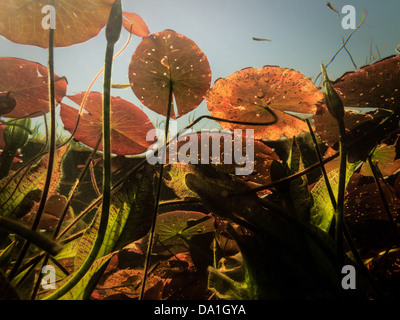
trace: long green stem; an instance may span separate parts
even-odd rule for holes
[[[346,183],[346,177],[347,155],[347,149],[345,137],[345,125],[343,119],[342,121],[338,121],[340,137],[339,145],[340,158],[339,179],[336,214],[336,224],[335,235],[337,250],[337,255],[340,262],[342,262],[344,258],[343,240],[344,220],[344,202]]]
[[[103,87],[103,191],[103,199],[99,227],[95,241],[89,254],[80,268],[65,285],[45,299],[57,299],[61,297],[65,294],[77,284],[89,270],[96,258],[102,246],[108,224],[109,212],[111,200],[111,142],[110,127],[111,113],[110,109],[111,93],[111,79],[113,55],[114,51],[114,46],[118,39],[120,34],[122,22],[122,14],[121,1],[117,0],[112,8],[106,30],[107,46],[106,48]]]
[[[156,203],[151,227],[150,234],[147,251],[143,273],[143,278],[139,295],[139,300],[143,300],[148,271],[150,263],[154,239],[154,234],[157,216],[158,216],[158,211],[161,192],[162,183],[163,175],[164,163],[162,160],[160,164],[159,177],[157,186],[156,199]],[[169,127],[170,117],[172,108],[173,98],[173,86],[170,80],[169,89],[169,94],[166,124],[165,131],[165,143],[161,148],[161,152],[163,152],[162,158],[166,157]]]
[[[46,179],[38,209],[35,219],[32,226],[32,230],[36,230],[39,224],[47,199],[50,187],[53,169],[55,153],[56,133],[55,97],[54,65],[54,29],[49,28],[48,66],[49,97],[50,128],[50,141],[48,163]],[[21,264],[27,252],[30,245],[30,241],[26,241],[21,251],[13,268],[10,273],[9,278],[12,279],[16,275]]]

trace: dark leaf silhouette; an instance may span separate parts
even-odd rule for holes
[[[132,89],[135,94],[146,107],[160,114],[167,115],[170,86],[172,85],[173,94],[176,102],[177,114],[172,111],[172,117],[177,118],[196,108],[204,99],[206,94],[209,89],[211,81],[211,73],[209,64],[205,55],[195,43],[190,39],[172,30],[166,30],[161,32],[153,34],[147,37],[140,43],[132,57],[129,68],[129,78],[132,85]]]
[[[48,73],[47,68],[37,63],[17,58],[2,57],[0,60],[0,93],[2,97],[6,96],[8,92],[11,92],[10,96],[16,101],[16,107],[10,112],[2,115],[3,117],[16,118],[25,117],[29,115],[32,117],[42,116],[42,112],[46,113],[49,111],[48,90]],[[55,94],[56,102],[59,103],[66,94],[67,84],[66,78],[55,75]]]
[[[334,82],[333,86],[340,96],[345,106],[352,107],[362,107],[395,109],[400,103],[400,56],[390,56],[371,65],[362,67],[359,71],[347,72]]]
[[[221,122],[221,126],[226,129],[243,128],[255,128],[255,139],[264,139],[276,140],[284,136],[291,138],[307,130],[306,123],[284,112],[286,111],[305,114],[313,114],[317,105],[322,103],[323,95],[319,89],[307,78],[297,71],[275,66],[266,66],[260,69],[246,68],[225,78],[217,80],[210,91],[207,100],[207,106],[213,116],[229,120],[264,123],[270,122],[274,120],[272,113],[277,116],[278,120],[275,124],[267,126],[248,126]]]
[[[0,24],[0,34],[11,41],[17,43],[38,46],[44,48],[48,48],[48,31],[42,25],[43,19],[46,22],[49,13],[44,6],[49,5],[54,5],[55,13],[54,47],[63,47],[84,42],[97,35],[106,24],[108,19],[111,8],[115,0],[58,0],[53,2],[49,0],[39,1],[16,0],[14,1],[1,1],[0,21],[8,22]]]
[[[154,128],[147,115],[136,106],[129,102],[118,97],[111,97],[111,152],[120,155],[131,155],[143,153],[155,141],[147,141],[146,136],[148,131]],[[85,109],[88,113],[83,113],[80,119],[78,127],[75,133],[74,138],[92,148],[96,145],[102,134],[102,93],[93,92],[89,95]],[[72,133],[76,126],[79,110],[62,103],[61,106],[60,115],[66,129]],[[73,96],[68,96],[69,99],[79,105],[83,102],[84,92]],[[98,150],[102,150],[101,142]]]

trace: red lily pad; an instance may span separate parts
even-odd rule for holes
[[[339,129],[337,120],[332,116],[325,105],[320,105],[314,115],[314,121],[315,129],[321,139],[331,146],[339,141]],[[344,119],[345,125],[347,130],[350,131],[360,125],[368,122],[374,119],[373,115],[369,114],[363,114],[355,111],[347,110],[345,112]]]
[[[269,126],[233,124],[220,121],[221,126],[226,129],[254,129],[255,138],[276,140],[282,137],[287,137],[291,138],[307,130],[307,125],[302,121],[284,112],[286,111],[305,114],[314,114],[317,105],[321,104],[323,100],[323,94],[310,80],[300,73],[291,69],[282,68],[275,66],[266,66],[260,69],[246,68],[225,78],[217,80],[210,91],[207,98],[207,105],[210,112],[213,116],[229,120],[246,122],[267,123],[274,120],[272,111],[278,119],[276,123]]]
[[[45,0],[39,1],[13,0],[13,1],[1,1],[0,21],[5,22],[0,24],[0,34],[11,41],[17,43],[38,46],[44,48],[48,48],[48,31],[42,27],[43,18],[47,23],[48,10],[42,13],[42,8],[46,5],[54,5],[55,13],[54,47],[63,47],[84,42],[97,35],[106,24],[108,20],[110,11],[115,0],[59,0],[55,1]]]
[[[129,78],[134,93],[143,104],[150,109],[162,115],[167,115],[170,88],[171,84],[176,103],[177,113],[171,110],[171,117],[175,119],[195,109],[204,99],[210,87],[211,81],[211,72],[209,63],[205,55],[196,44],[194,41],[172,30],[167,30],[153,34],[145,38],[138,46],[132,57],[129,68]]]
[[[17,118],[29,116],[34,117],[40,116],[49,111],[48,84],[48,72],[47,68],[40,64],[22,59],[5,57],[0,57],[0,95],[5,96],[7,92],[11,92],[11,96],[16,102],[16,107],[10,112],[1,116],[11,118]],[[55,78],[55,99],[58,104],[66,94],[67,86],[67,79],[54,74]]]
[[[146,140],[147,131],[154,129],[154,127],[145,113],[133,104],[118,97],[111,97],[111,153],[119,155],[131,155],[140,154],[146,151],[155,142]],[[87,112],[82,114],[74,138],[90,147],[95,147],[102,134],[102,93],[92,92],[89,95],[85,108]],[[72,133],[76,125],[78,117],[79,110],[69,106],[64,103],[61,103],[60,115],[66,130]],[[71,100],[79,105],[81,104],[85,93],[81,93],[73,96],[66,96]],[[100,143],[98,150],[102,151],[102,143]]]
[[[138,15],[136,13],[124,12],[123,11],[123,15],[122,24],[125,29],[135,35],[141,37],[145,37],[149,35],[149,30],[146,24],[142,18]]]
[[[393,110],[400,104],[400,56],[390,56],[379,61],[371,65],[365,66],[359,70],[346,73],[333,83],[333,86],[341,98],[345,106],[352,107],[384,108]]]

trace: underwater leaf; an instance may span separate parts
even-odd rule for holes
[[[378,109],[374,111],[363,114],[353,111],[345,111],[344,119],[346,128],[346,138],[351,147],[348,148],[348,159],[350,162],[365,161],[370,152],[379,144],[393,132],[399,128],[400,118],[399,114],[382,109]],[[314,116],[314,122],[316,131],[324,142],[338,150],[339,132],[337,122],[329,113],[325,106],[320,106]]]
[[[0,57],[0,95],[5,96],[7,92],[11,92],[11,96],[16,102],[16,106],[11,112],[2,115],[3,117],[16,118],[25,117],[33,113],[30,117],[42,116],[41,112],[46,113],[49,111],[48,76],[48,72],[47,68],[40,64],[22,59],[5,57]],[[67,86],[67,81],[65,77],[54,75],[55,79],[55,95],[56,103],[59,103],[66,94]]]
[[[248,279],[246,279],[246,268],[244,264],[242,254],[238,252],[236,255],[228,257],[224,257],[219,260],[217,268],[211,267],[208,268],[209,273],[208,284],[209,289],[216,294],[219,299],[228,300],[247,300],[251,299],[251,291],[249,290]]]
[[[332,220],[335,214],[335,210],[332,204],[326,184],[326,182],[322,176],[312,188],[311,193],[313,200],[313,205],[310,211],[310,222],[322,230],[326,232],[329,230]],[[337,199],[339,176],[339,169],[338,167],[328,172],[327,173],[328,179],[334,195]],[[348,161],[346,171],[346,187],[349,182],[352,175],[358,164],[359,163],[349,163]]]
[[[220,122],[221,126],[225,129],[254,129],[255,139],[262,139],[277,140],[284,136],[290,138],[308,130],[306,123],[286,113],[285,111],[304,114],[313,114],[316,108],[323,100],[323,94],[311,81],[299,72],[289,69],[272,66],[266,66],[260,69],[247,68],[237,72],[225,78],[218,79],[214,84],[207,97],[207,106],[212,116],[228,120],[263,123],[272,122],[274,118],[272,112],[278,119],[276,123],[268,126],[254,125],[243,125]]]
[[[145,113],[133,104],[118,97],[111,97],[111,153],[119,155],[133,155],[146,152],[148,148],[154,141],[146,141],[147,132],[155,128]],[[93,92],[89,95],[85,109],[88,113],[83,113],[79,121],[78,129],[75,133],[74,138],[90,147],[94,148],[102,134],[102,94],[97,92]],[[64,125],[65,129],[72,133],[75,127],[78,118],[79,110],[69,106],[65,103],[61,103],[60,115]],[[69,99],[79,105],[83,102],[84,92],[73,96],[68,96]],[[102,143],[100,143],[98,150],[102,151]]]
[[[354,174],[348,185],[347,194],[344,205],[345,209],[345,219],[352,236],[356,239],[358,245],[364,248],[385,248],[396,241],[397,237],[393,223],[389,218],[384,207],[382,199],[379,194],[378,188],[375,182],[364,182],[361,174]],[[395,195],[391,189],[384,181],[379,181],[391,215],[394,220],[400,209],[400,201],[399,197]]]
[[[35,165],[29,168],[26,168],[13,175],[3,178],[0,182],[0,216],[10,217],[13,214],[15,209],[19,206],[25,197],[32,191],[37,189],[42,190],[44,185],[47,172],[48,160],[48,155],[46,155]],[[57,186],[61,175],[60,165],[70,146],[67,145],[57,149],[55,153],[54,168],[52,175],[52,180],[50,187],[49,194],[53,193]]]
[[[7,218],[3,216],[0,216],[0,227],[5,228],[20,236],[52,255],[56,255],[62,250],[62,246],[57,242],[43,234],[39,232],[35,231],[28,227],[13,219]]]
[[[400,104],[400,56],[390,56],[372,64],[364,67],[357,71],[347,72],[334,82],[333,86],[341,98],[345,106],[350,107],[384,108],[393,110]]]
[[[193,173],[192,166],[191,164],[174,163],[176,164],[170,164],[166,167],[164,175],[164,182],[168,187],[172,189],[177,196],[182,199],[189,198],[197,198],[197,194],[190,190],[186,185],[185,181],[185,177],[187,173]]]
[[[204,99],[210,87],[211,81],[211,72],[209,63],[206,56],[196,44],[190,39],[172,30],[167,30],[153,34],[143,39],[137,48],[132,57],[129,68],[129,78],[134,93],[143,104],[150,109],[162,115],[167,115],[170,86],[172,85],[173,94],[176,102],[177,114],[171,109],[171,116],[175,119],[195,109]]]
[[[290,182],[289,194],[299,219],[308,223],[309,221],[310,209],[312,205],[312,199],[308,189],[308,180],[306,175],[304,175],[295,179]],[[304,169],[304,165],[302,159],[300,148],[296,138],[293,138],[292,149],[291,156],[289,157],[290,161],[290,169],[292,175]]]
[[[149,30],[146,24],[142,18],[138,15],[134,13],[127,12],[123,12],[123,17],[122,24],[125,29],[130,32],[137,36],[141,37],[145,37],[149,35]]]
[[[38,227],[37,225],[38,230],[43,230],[50,231],[56,228],[58,224],[64,209],[67,203],[67,197],[56,194],[52,194],[54,195],[49,196],[46,202],[40,221]],[[38,204],[34,208],[35,210],[29,210],[29,212],[21,218],[21,221],[28,226],[32,225],[36,217],[37,210]],[[70,206],[64,218],[64,222],[68,222],[73,216],[73,211]]]
[[[382,173],[383,177],[387,177],[392,175],[397,172],[400,168],[400,159],[396,159],[396,144],[388,145],[384,144],[380,144],[372,153],[371,158],[372,162],[378,167],[380,172]],[[366,176],[373,176],[371,168],[368,161],[361,166],[360,174]]]
[[[95,288],[99,279],[104,272],[109,262],[113,255],[114,254],[110,254],[96,260],[91,266],[87,273],[83,277],[77,285],[75,286],[63,296],[59,300],[88,300],[91,294]],[[59,282],[57,282],[57,286],[62,286],[64,282],[68,280],[68,277]]]
[[[146,235],[151,225],[155,202],[154,197],[153,182],[154,166],[146,165],[144,171],[135,172],[128,176],[122,185],[117,189],[112,192],[109,219],[103,243],[96,258],[100,258],[121,248],[128,244],[141,238]],[[92,247],[97,235],[100,219],[101,207],[97,213],[96,217],[81,239],[74,264],[76,269],[84,262]]]
[[[345,209],[346,221],[351,225],[359,223],[365,223],[369,220],[382,220],[389,221],[388,217],[386,214],[383,206],[381,197],[379,195],[379,191],[375,182],[369,183],[364,183],[360,182],[361,178],[361,174],[355,174],[350,181],[347,190],[348,193],[345,200]],[[393,216],[400,210],[400,205],[399,198],[393,195],[392,191],[382,180],[380,183],[390,210]]]
[[[47,0],[40,1],[22,0],[9,1],[7,0],[0,0],[1,9],[0,14],[0,21],[5,22],[0,24],[0,34],[11,41],[17,43],[38,46],[44,48],[48,48],[48,31],[43,27],[42,22],[49,23],[48,19],[50,14],[46,5],[54,5],[55,22],[54,37],[54,47],[63,47],[84,42],[96,36],[107,23],[111,8],[115,0],[59,0],[55,1]]]
[[[178,252],[180,247],[183,247],[185,252],[188,247],[188,241],[194,236],[201,234],[209,233],[214,231],[214,220],[212,216],[208,216],[201,212],[185,211],[173,211],[158,215],[155,230],[156,236],[162,247],[173,247],[172,249],[174,253]],[[201,220],[201,222],[196,222]]]
[[[20,300],[20,298],[17,292],[5,275],[3,273],[1,269],[0,272],[0,287],[2,288],[0,292],[0,300]]]

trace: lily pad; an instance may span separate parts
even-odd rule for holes
[[[140,154],[147,151],[154,141],[146,141],[147,132],[155,128],[154,127],[145,113],[133,104],[118,97],[111,97],[111,152],[118,155],[131,155]],[[92,92],[89,95],[85,109],[88,113],[83,113],[81,117],[76,131],[74,135],[75,139],[92,148],[94,148],[102,135],[102,94],[97,92]],[[66,130],[73,133],[78,118],[79,110],[64,103],[61,103],[60,115]],[[73,96],[68,96],[69,99],[79,105],[81,104],[85,93],[81,93]],[[100,143],[98,150],[102,151],[102,143]]]
[[[11,41],[17,43],[29,45],[33,45],[44,48],[48,48],[48,31],[42,25],[43,19],[46,23],[49,12],[43,7],[54,4],[55,19],[54,42],[54,47],[63,47],[84,42],[96,36],[107,23],[112,5],[114,4],[115,0],[59,0],[55,1],[47,0],[40,1],[24,0],[15,0],[13,1],[1,1],[0,21],[5,23],[0,23],[0,34]]]
[[[192,236],[208,233],[214,231],[214,219],[200,212],[188,211],[174,211],[162,214],[157,217],[157,221],[155,231],[159,241],[164,246],[168,247],[172,246],[187,247],[187,241],[191,239]],[[204,219],[204,221],[197,223],[200,219]]]
[[[333,83],[333,86],[341,98],[345,106],[352,107],[384,108],[393,110],[400,104],[400,56],[390,56],[379,61],[371,65],[365,66],[359,70],[346,73]]]
[[[36,117],[48,112],[49,110],[48,85],[48,72],[47,68],[40,64],[23,59],[7,57],[0,57],[0,95],[5,96],[11,91],[10,95],[16,102],[16,106],[11,112],[1,115],[4,117],[11,118],[29,117]],[[55,78],[55,99],[58,104],[66,94],[67,86],[67,79],[54,74]]]
[[[224,129],[246,129],[254,128],[255,139],[264,139],[277,140],[282,137],[292,138],[307,130],[307,125],[302,121],[285,112],[291,112],[305,114],[314,114],[317,105],[321,104],[323,100],[323,94],[311,81],[299,72],[289,69],[276,66],[266,66],[260,69],[247,68],[237,72],[225,78],[218,79],[213,86],[207,97],[207,105],[210,112],[214,117],[235,121],[262,123],[268,123],[273,122],[275,113],[277,119],[276,123],[267,126],[259,125],[245,125],[219,122]]]
[[[204,99],[210,87],[211,81],[211,72],[209,63],[207,58],[194,41],[172,30],[166,30],[161,32],[150,35],[142,40],[132,57],[129,68],[129,78],[134,93],[143,104],[150,109],[162,115],[167,115],[170,87],[171,86],[176,103],[177,113],[171,110],[171,117],[175,119],[195,109]]]

